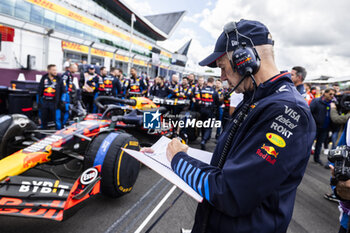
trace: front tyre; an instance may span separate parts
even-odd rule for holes
[[[125,148],[139,151],[140,149],[137,139],[131,135],[123,132],[108,132],[97,135],[90,144],[87,151],[84,163],[84,168],[86,169],[97,165],[101,165],[101,192],[105,195],[114,198],[122,196],[128,193],[132,190],[138,176],[140,167],[140,163],[135,159],[123,151],[121,148]]]

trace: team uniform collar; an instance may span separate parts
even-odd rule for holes
[[[289,72],[281,72],[281,73],[272,77],[263,83],[260,84],[257,88],[255,95],[254,101],[261,99],[275,92],[280,87],[282,82],[286,82],[292,84],[292,82],[291,77]],[[244,93],[244,100],[248,100],[252,97],[253,91],[249,91],[249,92]]]

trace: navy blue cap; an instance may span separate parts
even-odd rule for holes
[[[265,25],[257,21],[245,20],[241,19],[240,21],[236,23],[232,22],[225,25],[224,31],[217,40],[214,51],[214,52],[198,64],[202,66],[217,67],[216,60],[223,56],[227,51],[234,51],[239,43],[246,42],[247,46],[251,47],[259,45],[270,44],[274,43],[269,32],[269,31]],[[225,31],[228,32],[229,40],[227,44],[227,36]],[[235,28],[237,28],[238,34],[238,42]]]
[[[90,65],[89,64],[88,69],[95,69],[94,65]]]

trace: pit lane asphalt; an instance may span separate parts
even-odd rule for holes
[[[74,215],[62,222],[56,222],[47,220],[10,217],[0,216],[0,233],[65,233],[69,232],[76,233],[90,232],[99,233],[119,233],[134,232],[148,216],[159,202],[169,191],[173,186],[161,177],[149,169],[143,166],[140,171],[139,177],[131,193],[118,199],[112,199],[99,195],[94,197],[81,205],[81,207]],[[337,232],[338,228],[338,218],[339,214],[336,203],[331,202],[324,199],[323,194],[330,191],[329,184],[329,170],[327,170],[317,164],[313,163],[311,158],[309,164],[302,182],[298,189],[294,210],[293,217],[287,233],[302,233],[311,232],[324,233]],[[197,203],[185,194],[183,194],[174,205],[157,224],[151,232],[167,233],[179,233],[181,228],[190,229],[193,223],[194,215]],[[158,216],[173,202],[180,192],[177,188],[141,232],[145,232]],[[208,151],[213,151],[216,143],[214,138],[207,145]],[[199,140],[190,146],[198,148]],[[323,154],[321,157],[325,163],[327,157]]]

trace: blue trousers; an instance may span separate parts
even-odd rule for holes
[[[320,158],[319,158],[322,146],[323,142],[324,143],[328,136],[329,129],[328,128],[322,129],[324,128],[317,128],[316,135],[316,143],[314,156],[314,160],[315,162],[319,161]]]
[[[58,107],[56,110],[56,129],[60,130],[67,122],[69,118],[69,103],[66,103],[65,106],[65,110],[63,113]]]
[[[49,101],[43,100],[41,106],[40,111],[41,121],[41,125],[42,129],[47,129],[48,127],[48,122],[53,121],[55,121],[56,112],[55,103],[54,101]]]

